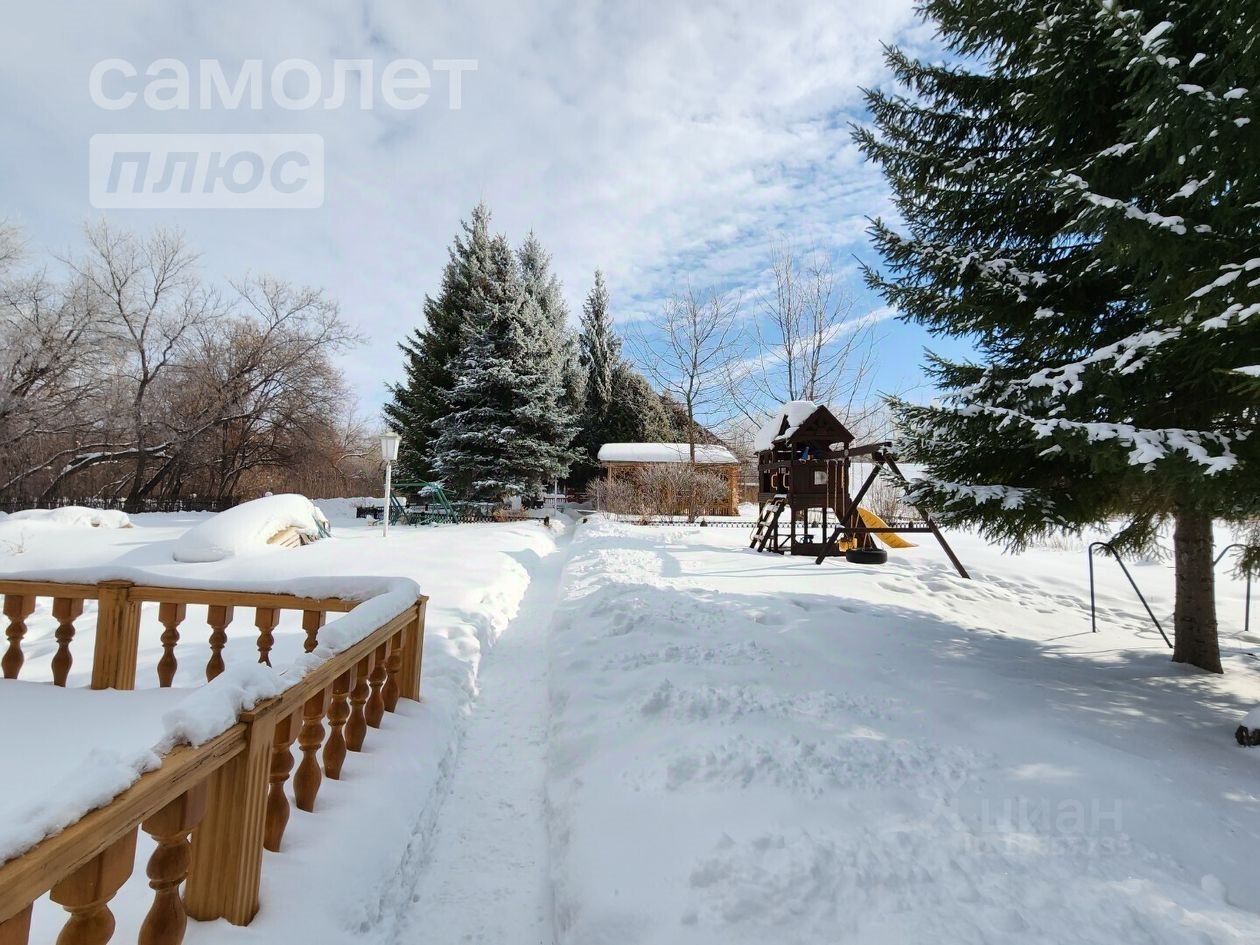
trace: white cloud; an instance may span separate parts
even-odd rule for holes
[[[50,252],[75,244],[79,225],[94,214],[87,200],[87,139],[97,132],[270,130],[321,133],[327,141],[326,206],[315,211],[135,212],[111,214],[121,223],[138,228],[175,223],[200,247],[208,274],[226,277],[249,268],[328,287],[372,341],[345,365],[365,401],[378,400],[399,367],[392,344],[417,322],[422,296],[435,287],[450,237],[473,204],[483,197],[495,211],[495,225],[518,240],[532,226],[553,254],[576,312],[596,265],[607,272],[619,315],[630,318],[649,309],[683,273],[699,284],[754,280],[777,239],[849,252],[865,252],[864,217],[890,209],[879,174],[864,163],[849,139],[847,122],[861,114],[860,88],[884,79],[879,42],[922,37],[909,2],[654,3],[578,4],[560,2],[425,4],[396,0],[362,4],[134,4],[129,15],[99,4],[30,4],[9,12],[0,47],[0,114],[8,131],[0,163],[0,216],[13,215]],[[418,111],[361,110],[160,112],[98,110],[88,98],[87,73],[99,59],[122,56],[142,67],[155,58],[221,59],[230,76],[246,58],[262,58],[268,68],[287,57],[307,57],[330,75],[332,59],[373,58],[380,65],[399,57],[477,59],[478,71],[465,77],[463,110],[450,111],[433,102]]]

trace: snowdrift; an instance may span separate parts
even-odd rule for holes
[[[55,525],[82,527],[129,528],[133,525],[128,516],[120,511],[96,509],[77,506],[67,506],[54,509],[32,509],[15,512],[5,517],[0,515],[6,522],[40,522]]]
[[[173,555],[175,561],[195,563],[220,561],[240,554],[263,550],[291,529],[303,542],[316,540],[328,531],[328,522],[322,512],[306,497],[294,493],[265,497],[245,503],[220,513],[187,531],[177,540]]]

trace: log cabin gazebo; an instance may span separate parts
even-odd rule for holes
[[[655,465],[687,465],[690,461],[690,452],[688,443],[606,443],[599,449],[598,460],[605,471],[609,482],[635,475],[638,470]],[[706,444],[696,444],[696,463],[707,471],[723,476],[728,485],[726,502],[720,507],[711,507],[703,511],[711,515],[737,515],[740,498],[740,462],[726,447]]]

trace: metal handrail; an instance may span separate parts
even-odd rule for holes
[[[1247,570],[1245,596],[1243,633],[1249,632],[1251,609],[1251,598],[1252,576],[1251,572]],[[1237,549],[1241,553],[1248,551],[1248,546],[1241,543],[1233,543],[1224,547],[1214,560],[1214,567],[1232,550]]]
[[[1093,556],[1095,548],[1102,548],[1114,557],[1125,575],[1164,641],[1172,649],[1173,645],[1169,640],[1161,625],[1131,574],[1118,553],[1110,543],[1102,541],[1095,541],[1088,546],[1087,553],[1089,568],[1091,625],[1091,632],[1098,632],[1096,624],[1096,612]]]

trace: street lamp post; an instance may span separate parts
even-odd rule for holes
[[[400,442],[400,438],[396,433],[388,432],[380,435],[380,444],[382,456],[385,463],[385,500],[383,516],[383,535],[388,536],[391,505],[392,477],[392,465],[397,460]]]

